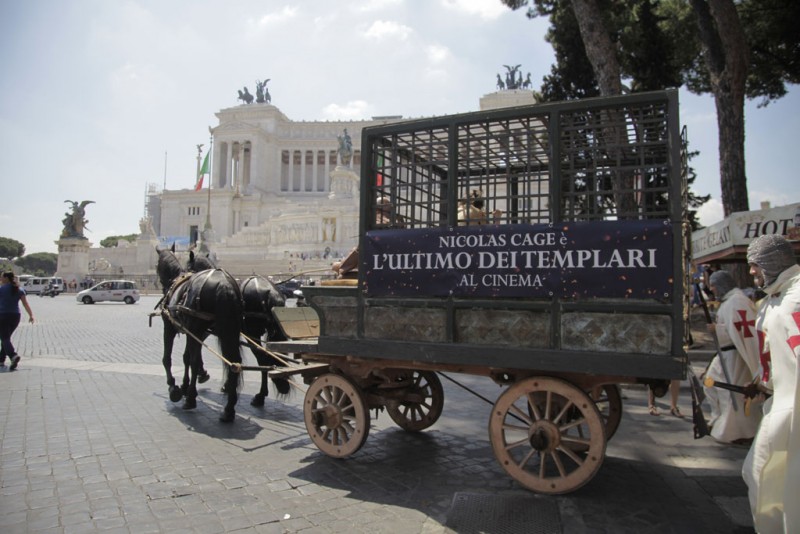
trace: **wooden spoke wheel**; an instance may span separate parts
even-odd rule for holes
[[[514,384],[499,397],[493,408],[489,423],[490,440],[496,457],[505,471],[526,488],[544,494],[562,494],[576,490],[588,482],[599,470],[605,455],[606,441],[604,424],[596,405],[585,392],[564,380],[548,377],[530,377]]]
[[[386,403],[387,412],[394,422],[406,431],[417,432],[432,426],[439,418],[443,410],[444,394],[441,382],[435,372],[429,371],[410,371],[403,379],[408,381],[408,385],[405,389],[405,394],[401,401],[390,401]]]
[[[603,420],[606,433],[606,440],[610,440],[616,432],[621,421],[622,415],[622,399],[620,387],[616,384],[606,384],[592,388],[588,392],[590,398],[594,401]]]
[[[358,451],[367,439],[370,425],[368,406],[360,389],[349,379],[343,376],[329,373],[318,377],[309,387],[304,398],[304,418],[308,433],[315,445],[324,453],[330,456],[340,458],[346,457]]]

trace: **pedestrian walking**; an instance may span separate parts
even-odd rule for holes
[[[670,415],[677,417],[682,418],[683,416],[678,406],[678,402],[680,389],[680,380],[674,379],[669,382],[670,406]],[[652,387],[648,387],[648,411],[650,415],[659,417],[660,413],[656,404],[656,397]]]
[[[11,337],[19,324],[21,317],[18,303],[22,303],[28,315],[30,324],[34,322],[34,317],[27,300],[25,290],[20,287],[15,275],[11,270],[0,274],[0,365],[4,366],[7,357],[10,361],[9,370],[14,371],[19,363],[20,357],[12,343]]]
[[[800,508],[797,504],[800,493],[800,420],[798,416],[798,358],[800,354],[800,271],[791,244],[780,235],[768,234],[755,238],[748,247],[747,260],[756,285],[762,287],[766,295],[759,308],[756,320],[761,366],[761,374],[758,388],[763,392],[772,395],[764,402],[764,415],[753,443],[743,465],[743,477],[747,485],[755,529],[762,534],[800,532]]]

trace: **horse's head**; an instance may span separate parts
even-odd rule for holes
[[[273,282],[261,276],[255,275],[247,278],[240,283],[240,287],[246,307],[249,311],[260,311],[267,312],[273,307],[280,307],[285,305],[285,297]]]
[[[190,251],[189,259],[186,265],[186,270],[190,272],[198,272],[210,269],[218,268],[208,255],[203,256],[195,255],[194,251]]]
[[[164,294],[175,280],[182,272],[179,261],[176,256],[171,250],[165,249],[160,249],[156,248],[158,259],[156,269]]]
[[[244,322],[245,330],[259,337],[266,331],[268,339],[275,341],[286,340],[276,320],[272,315],[271,310],[275,307],[283,307],[285,303],[285,297],[271,281],[261,276],[254,275],[240,282],[240,288],[244,305],[245,317]]]

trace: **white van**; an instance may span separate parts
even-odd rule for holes
[[[64,283],[62,277],[37,277],[33,276],[24,282],[23,286],[22,286],[27,294],[39,294],[49,286],[51,283],[56,294],[64,292]]]
[[[109,301],[116,302],[123,302],[127,304],[133,304],[139,301],[140,295],[138,288],[135,282],[127,280],[108,280],[100,283],[88,289],[79,292],[76,296],[76,300],[85,304],[93,304],[97,302]]]

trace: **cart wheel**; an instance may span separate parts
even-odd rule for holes
[[[304,403],[304,418],[308,433],[315,445],[324,453],[330,456],[340,458],[346,457],[358,451],[367,439],[369,428],[369,413],[362,391],[349,379],[340,375],[330,373],[318,377],[309,387],[306,393]]]
[[[621,421],[622,415],[622,399],[620,387],[616,384],[606,384],[592,388],[588,392],[589,396],[595,403],[602,418],[604,423],[607,441],[613,437],[617,430]]]
[[[514,384],[499,397],[493,408],[489,423],[490,440],[496,457],[505,471],[526,488],[545,494],[562,494],[576,490],[593,478],[603,462],[606,445],[606,440],[603,422],[595,404],[585,392],[573,385],[560,379],[548,377],[530,377]]]
[[[429,371],[415,371],[410,372],[407,378],[410,382],[406,390],[406,397],[398,402],[387,402],[386,407],[388,414],[397,425],[406,431],[417,432],[432,426],[439,418],[443,410],[444,394],[442,384],[435,372]]]

